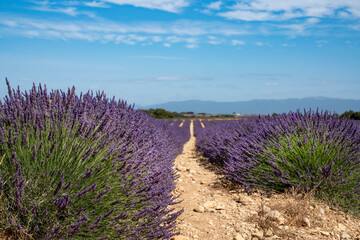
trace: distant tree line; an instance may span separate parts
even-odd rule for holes
[[[175,112],[171,112],[164,109],[158,108],[159,109],[154,109],[142,110],[142,111],[155,118],[159,119],[176,118],[184,118],[185,116],[179,113]]]
[[[230,114],[218,114],[216,115],[212,115],[209,117],[214,118],[234,118],[237,116]]]
[[[154,109],[142,110],[142,111],[155,118],[161,119],[178,118],[187,118],[192,117],[194,118],[196,116],[186,116],[183,114],[194,114],[194,112],[185,112],[179,113],[175,112],[171,112],[161,108],[156,108],[158,109]],[[345,112],[338,117],[342,118],[346,118],[354,120],[360,120],[360,112],[355,112],[351,110]],[[216,115],[211,115],[210,118],[231,118],[235,117],[235,115],[227,114],[218,114]],[[272,116],[281,115],[278,113],[273,113]],[[206,113],[201,113],[197,115],[206,115]]]
[[[360,112],[355,112],[351,110],[347,111],[340,115],[341,118],[346,118],[354,120],[360,120]]]

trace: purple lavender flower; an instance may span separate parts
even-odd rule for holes
[[[360,171],[359,150],[360,129],[347,120],[338,118],[336,115],[332,115],[327,112],[309,111],[302,112],[298,111],[276,116],[260,116],[237,121],[220,122],[212,125],[204,121],[205,128],[198,128],[197,139],[197,148],[211,161],[220,165],[225,175],[231,179],[241,184],[246,188],[260,188],[266,190],[273,189],[283,191],[289,187],[295,187],[300,190],[308,191],[316,186],[318,191],[325,191],[330,188],[335,188],[334,191],[345,191],[350,195],[355,192],[354,186],[360,181],[359,177],[356,173]]]
[[[67,195],[57,198],[53,203],[53,205],[57,207],[59,212],[62,211],[66,210],[66,209],[72,202],[72,201],[69,195],[67,193]]]
[[[98,183],[94,183],[94,184],[90,186],[79,192],[75,195],[77,198],[83,196],[87,193],[91,191],[95,192],[97,184]]]
[[[103,231],[104,239],[118,233],[120,238],[135,236],[140,239],[169,239],[173,234],[174,224],[181,211],[175,212],[167,207],[176,203],[177,199],[171,194],[175,187],[176,172],[172,169],[174,159],[182,150],[183,145],[190,137],[190,120],[184,121],[180,127],[180,120],[173,126],[164,121],[151,118],[141,111],[134,110],[134,106],[128,106],[125,102],[107,98],[104,93],[88,93],[76,95],[74,87],[67,91],[55,90],[48,92],[46,87],[34,85],[29,91],[11,90],[7,80],[9,94],[0,105],[0,141],[4,147],[0,150],[0,155],[11,153],[11,157],[6,159],[1,166],[0,191],[10,191],[4,195],[12,197],[11,206],[3,206],[21,222],[12,224],[22,231],[29,217],[36,219],[28,229],[36,239],[73,238],[80,233],[91,237],[91,231]],[[119,220],[125,220],[119,231],[115,230]],[[4,186],[4,179],[10,179],[8,188]],[[149,219],[147,223],[137,221],[140,219]],[[92,204],[94,212],[87,207]],[[48,221],[49,217],[55,221]]]

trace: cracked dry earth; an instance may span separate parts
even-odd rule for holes
[[[193,239],[206,240],[218,239],[237,240],[249,239],[253,240],[270,239],[360,239],[360,220],[310,198],[294,194],[273,194],[264,197],[259,191],[249,195],[242,191],[241,186],[231,184],[223,179],[218,169],[207,162],[196,149],[195,144],[196,139],[193,135],[193,123],[190,124],[191,137],[184,147],[183,153],[176,158],[175,167],[180,177],[177,181],[177,187],[174,193],[181,194],[182,203],[178,204],[178,209],[184,208],[184,213],[178,218],[177,229],[181,234],[172,238],[172,240],[189,240]]]

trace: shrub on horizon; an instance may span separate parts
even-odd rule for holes
[[[355,112],[351,110],[347,111],[340,115],[341,118],[345,118],[355,120],[360,120],[360,112]]]

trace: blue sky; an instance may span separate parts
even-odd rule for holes
[[[48,88],[61,89],[74,85],[78,91],[104,90],[106,94],[139,105],[145,105],[173,101],[190,100],[241,101],[256,99],[279,99],[313,97],[317,96],[354,99],[360,99],[360,0],[255,0],[235,1],[159,0],[94,0],[73,1],[51,0],[8,0],[0,2],[0,96],[6,96],[5,76],[15,88],[19,84],[22,90],[29,89],[33,83],[46,84]]]

